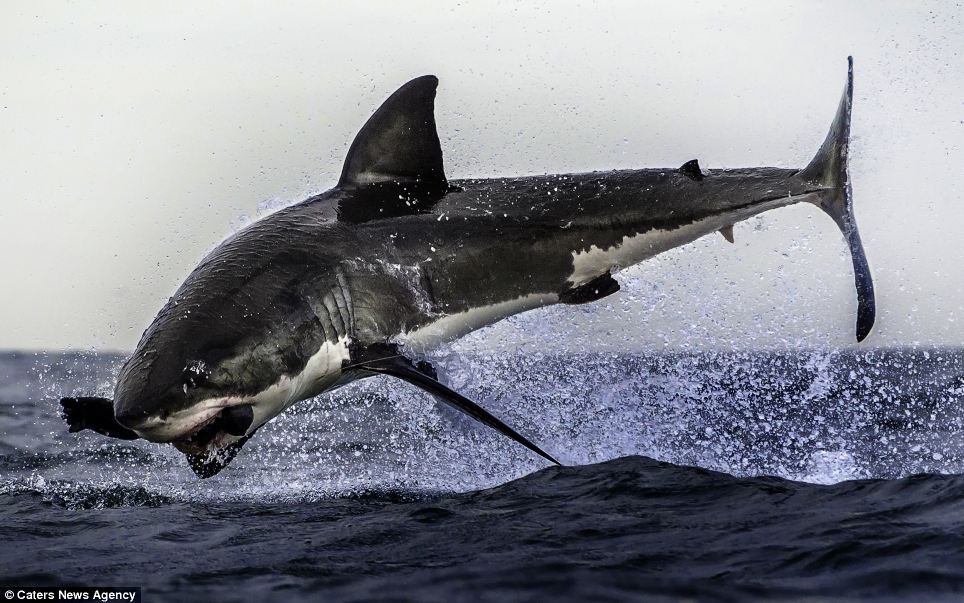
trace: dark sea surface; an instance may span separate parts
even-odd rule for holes
[[[435,359],[443,380],[500,415],[569,466],[553,468],[515,444],[435,404],[421,392],[388,377],[370,380],[298,405],[261,430],[230,467],[212,479],[199,481],[172,447],[109,440],[91,433],[67,434],[55,400],[65,394],[110,394],[120,356],[89,354],[0,354],[0,586],[60,584],[143,587],[144,601],[457,600],[964,600],[964,350],[919,349],[858,352],[829,352],[444,356]]]

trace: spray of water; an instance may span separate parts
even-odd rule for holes
[[[894,477],[920,472],[960,472],[964,467],[964,452],[960,445],[964,419],[959,409],[964,392],[964,350],[936,350],[709,352],[669,352],[634,354],[612,352],[532,354],[477,350],[463,342],[439,351],[432,357],[449,384],[482,403],[569,464],[586,464],[634,454],[741,475],[768,475],[824,483],[863,477]],[[113,441],[91,434],[67,434],[55,414],[55,400],[66,384],[88,383],[95,391],[108,394],[120,357],[84,354],[16,358],[30,379],[20,384],[22,403],[3,408],[11,425],[3,439],[0,492],[33,491],[54,503],[77,507],[164,504],[173,501],[301,501],[378,493],[411,496],[486,488],[538,470],[545,462],[510,441],[437,404],[423,392],[392,378],[378,377],[318,397],[293,408],[265,427],[230,468],[211,480],[197,481],[178,452],[168,446]],[[8,383],[7,400],[17,385]]]

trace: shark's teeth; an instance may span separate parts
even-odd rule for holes
[[[213,425],[220,415],[220,412],[201,423],[185,436],[179,439],[179,441],[194,443],[206,439],[210,439],[210,437],[206,437],[215,435],[213,434],[206,433],[212,431],[213,427],[216,434],[216,427]]]

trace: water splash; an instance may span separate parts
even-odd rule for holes
[[[769,475],[821,483],[868,477],[895,477],[922,472],[960,472],[964,467],[962,399],[964,392],[964,350],[883,350],[863,352],[718,352],[542,354],[466,351],[450,345],[432,356],[444,380],[497,414],[568,464],[586,464],[634,454],[746,476]],[[67,434],[57,416],[56,400],[67,390],[106,393],[120,357],[83,354],[2,357],[0,362],[9,374],[0,411],[5,429],[0,436],[0,493],[34,491],[52,504],[76,507],[161,504],[167,501],[307,501],[380,492],[417,496],[490,487],[537,470],[545,463],[514,443],[435,402],[422,391],[390,377],[373,378],[299,404],[262,429],[231,467],[211,480],[197,481],[178,452],[169,446],[111,441],[91,433]]]

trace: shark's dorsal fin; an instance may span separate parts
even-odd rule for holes
[[[401,87],[382,104],[359,131],[348,152],[338,186],[354,186],[381,183],[417,184],[430,187],[447,186],[443,165],[442,154],[434,116],[434,102],[438,80],[435,76],[427,75],[412,80]]]
[[[697,159],[693,159],[686,162],[679,168],[679,172],[691,179],[697,181],[702,181],[704,177],[703,175]]]

